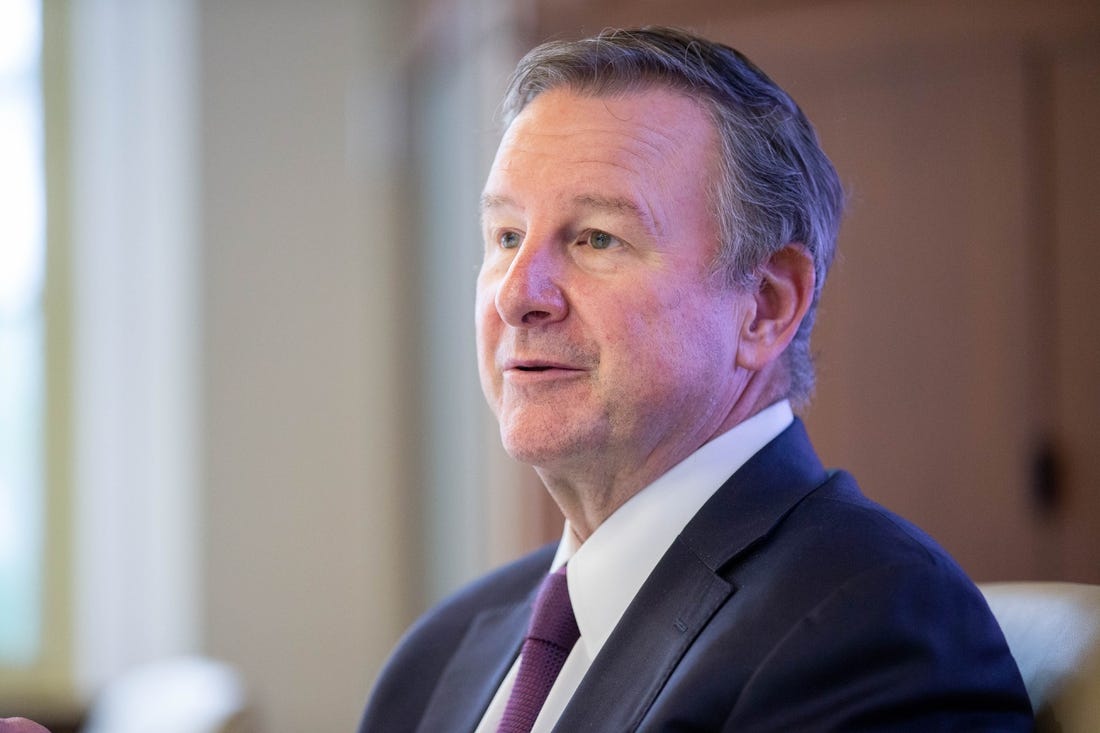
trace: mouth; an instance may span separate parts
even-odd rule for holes
[[[534,374],[553,372],[579,372],[583,369],[567,364],[553,361],[529,359],[528,360],[510,359],[503,366],[503,372]]]

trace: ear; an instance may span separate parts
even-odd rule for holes
[[[742,324],[737,356],[737,365],[752,371],[760,371],[778,359],[794,337],[813,300],[815,281],[813,261],[806,247],[799,243],[789,243],[779,250],[758,269],[754,292],[750,292],[755,308],[750,308]]]

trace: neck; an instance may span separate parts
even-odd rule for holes
[[[639,492],[715,437],[726,432],[784,397],[784,392],[766,372],[757,372],[749,377],[734,403],[721,419],[684,432],[685,439],[674,443],[664,439],[645,455],[639,456],[628,465],[616,465],[599,452],[572,456],[568,462],[551,467],[534,467],[577,537],[578,543],[582,543],[616,510]]]

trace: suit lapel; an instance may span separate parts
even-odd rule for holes
[[[635,730],[684,654],[717,610],[737,590],[721,576],[721,569],[768,534],[799,502],[828,477],[814,453],[801,422],[797,421],[746,463],[706,503],[664,555],[637,594],[585,676],[554,730],[565,731]]]
[[[828,475],[814,451],[801,421],[796,419],[793,424],[749,460],[711,497],[685,528],[680,537],[707,567],[715,572],[767,536],[798,503],[827,480]]]
[[[436,686],[417,729],[422,733],[436,733],[440,731],[474,731],[479,723],[492,698],[519,651],[530,614],[533,592],[524,602],[486,610],[476,616]]]
[[[686,546],[677,540],[665,555],[627,610],[590,668],[556,726],[554,731],[633,731],[688,647],[711,616],[730,594],[731,586],[698,561]]]

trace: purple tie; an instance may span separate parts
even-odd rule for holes
[[[527,733],[531,730],[545,700],[559,672],[580,634],[569,597],[565,566],[556,572],[547,576],[540,588],[529,627],[522,648],[519,670],[497,733]]]

